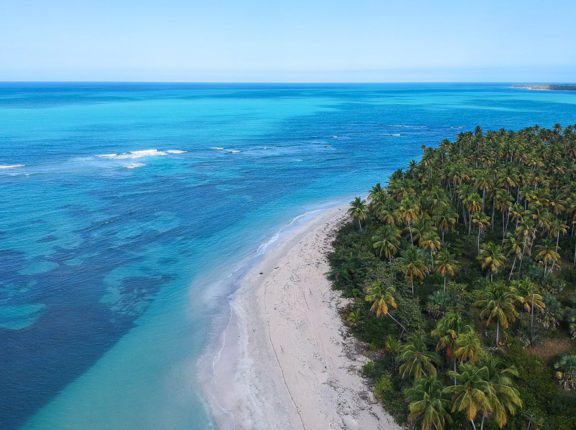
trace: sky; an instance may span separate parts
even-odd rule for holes
[[[576,0],[201,0],[0,0],[0,81],[126,81],[199,82],[482,82],[576,82]]]

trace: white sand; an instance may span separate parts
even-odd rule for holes
[[[345,208],[332,208],[324,211],[312,220],[301,225],[267,251],[261,261],[255,265],[243,279],[239,289],[232,299],[230,320],[220,339],[215,358],[203,374],[210,380],[203,381],[205,393],[219,429],[306,430],[351,429],[401,429],[376,401],[360,375],[361,367],[367,360],[355,352],[353,338],[346,336],[337,308],[344,303],[332,289],[324,274],[329,270],[325,255],[329,248],[334,229],[345,217]]]

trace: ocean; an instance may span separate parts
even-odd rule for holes
[[[247,263],[276,237],[276,233],[298,215],[348,201],[420,156],[422,144],[430,146],[480,125],[483,129],[520,128],[537,124],[548,127],[576,123],[576,93],[518,89],[509,84],[140,84],[108,83],[0,83],[0,399],[0,428],[35,430],[204,430],[212,426],[196,380],[196,361],[215,332],[214,317],[227,311],[228,298]]]

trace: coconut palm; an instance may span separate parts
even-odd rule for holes
[[[492,407],[492,413],[490,415],[483,415],[481,425],[482,429],[484,426],[484,422],[486,418],[494,419],[497,425],[501,428],[505,426],[510,415],[515,415],[523,405],[519,391],[514,387],[513,378],[518,376],[518,370],[513,366],[508,367],[504,365],[500,359],[494,356],[486,356],[481,365],[487,369],[489,386],[490,400]]]
[[[440,230],[442,243],[445,239],[445,233],[450,231],[456,226],[458,218],[457,214],[448,206],[444,206],[438,211],[434,217],[434,221],[437,228]]]
[[[430,254],[430,258],[431,266],[434,267],[434,255],[439,251],[441,247],[441,243],[438,235],[435,231],[427,232],[419,238],[419,245],[422,249],[427,250]]]
[[[435,376],[430,376],[418,380],[414,386],[405,391],[406,400],[409,402],[409,422],[418,423],[421,430],[444,430],[452,421],[449,411],[449,402],[444,393],[442,384]]]
[[[385,224],[394,225],[396,221],[396,213],[387,206],[380,208],[376,211],[376,215],[379,220]]]
[[[556,243],[556,251],[559,252],[559,247],[560,235],[565,235],[568,231],[568,226],[558,218],[554,217],[549,225],[548,230],[551,236],[555,237]]]
[[[437,372],[436,365],[439,361],[436,353],[428,351],[423,334],[414,334],[409,337],[408,342],[401,347],[400,352],[398,356],[398,360],[401,364],[399,368],[401,378],[413,377],[414,381],[429,375],[436,376]]]
[[[444,281],[444,291],[446,290],[447,280],[448,277],[453,277],[459,268],[459,264],[452,254],[445,248],[437,254],[435,262],[436,266],[436,271],[443,277]]]
[[[480,240],[481,234],[484,230],[490,226],[490,219],[487,215],[482,212],[477,212],[472,217],[472,223],[476,226],[478,230],[477,241],[477,253],[480,254]]]
[[[374,249],[377,249],[380,257],[385,256],[390,262],[393,257],[398,251],[400,244],[400,231],[397,227],[390,225],[385,225],[378,228],[372,238],[372,242]]]
[[[513,261],[509,275],[508,279],[509,281],[512,277],[516,263],[518,259],[522,260],[523,256],[523,247],[520,241],[512,234],[508,233],[504,240],[504,245],[507,250],[507,256],[514,255]]]
[[[376,317],[379,318],[385,316],[390,317],[394,322],[400,326],[402,330],[401,335],[407,331],[403,324],[402,324],[393,316],[389,313],[390,308],[397,309],[397,303],[395,297],[396,292],[394,288],[389,286],[387,287],[379,280],[373,282],[367,289],[365,299],[366,301],[371,303],[371,312],[375,313]]]
[[[406,277],[408,278],[412,293],[414,295],[414,279],[423,280],[427,273],[429,273],[429,268],[426,264],[420,250],[414,246],[410,246],[402,252],[398,260]]]
[[[452,361],[454,369],[456,371],[456,358],[454,354],[457,339],[462,332],[465,326],[462,316],[459,312],[447,312],[445,316],[437,323],[435,329],[431,331],[431,336],[439,338],[436,345],[436,351],[445,351],[445,354],[448,361]]]
[[[469,362],[473,364],[484,355],[484,351],[480,339],[474,330],[470,326],[466,326],[458,336],[456,340],[454,353],[455,357],[460,363]]]
[[[366,220],[368,216],[368,211],[365,200],[361,199],[360,197],[356,197],[350,204],[350,209],[349,207],[348,212],[353,220],[357,222],[359,227],[359,230],[362,231],[362,222]]]
[[[474,213],[476,213],[482,210],[482,203],[481,198],[476,192],[472,192],[464,197],[463,202],[468,211],[470,220]],[[472,224],[470,221],[468,224],[468,234],[472,233],[471,232],[471,228]]]
[[[374,201],[375,198],[378,198],[379,195],[383,193],[385,194],[386,192],[384,188],[382,187],[380,183],[376,183],[370,190],[369,192],[369,196],[368,197],[370,201]]]
[[[507,330],[511,322],[514,322],[519,315],[514,305],[518,300],[517,296],[511,288],[502,282],[490,284],[483,292],[480,299],[476,301],[475,305],[481,310],[480,316],[485,322],[486,326],[490,325],[492,321],[496,321],[496,346],[500,345],[500,328]]]
[[[529,279],[527,278],[520,281],[514,281],[511,285],[520,305],[521,305],[522,309],[530,314],[530,339],[532,342],[533,336],[534,315],[536,311],[543,312],[546,306],[543,297],[539,292],[538,286]]]
[[[470,423],[473,429],[478,429],[475,422],[479,414],[482,416],[490,414],[493,410],[489,380],[490,375],[487,367],[477,367],[472,364],[465,363],[460,365],[458,371],[448,371],[450,377],[456,380],[456,384],[445,388],[444,392],[452,397],[452,412],[462,412]]]
[[[487,243],[482,245],[478,259],[480,263],[483,270],[486,270],[489,276],[490,280],[492,280],[494,274],[499,272],[504,266],[506,262],[506,258],[502,251],[500,247],[492,242]]]
[[[540,262],[544,267],[544,275],[551,273],[554,268],[555,264],[560,260],[560,256],[556,249],[551,243],[546,243],[538,246],[536,252],[536,260]]]
[[[399,206],[397,210],[399,220],[400,220],[406,224],[408,228],[412,245],[414,242],[411,224],[417,220],[420,214],[420,208],[417,202],[410,198],[406,198],[401,201]]]

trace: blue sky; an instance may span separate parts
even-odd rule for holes
[[[572,0],[306,0],[275,1],[271,0],[0,0],[0,80],[176,81],[361,82],[431,81],[539,81],[576,82],[576,1]]]

